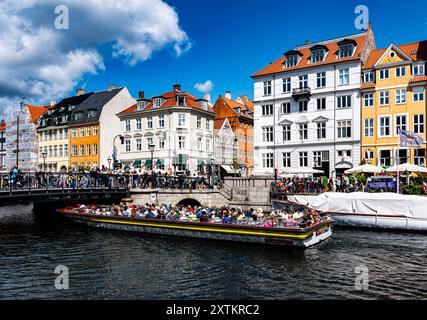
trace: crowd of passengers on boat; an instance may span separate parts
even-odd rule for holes
[[[266,212],[260,208],[256,209],[252,208],[245,210],[238,208],[220,207],[222,208],[195,207],[179,205],[160,205],[146,203],[145,205],[137,205],[133,204],[129,205],[123,204],[107,206],[95,206],[77,205],[74,211],[83,214],[88,214],[98,216],[102,216],[123,217],[131,219],[156,219],[189,222],[214,223],[221,224],[233,224],[270,227],[282,227],[305,228],[319,223],[329,218],[309,207],[299,206]]]

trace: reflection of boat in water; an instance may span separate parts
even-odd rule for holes
[[[282,208],[294,203],[308,205],[319,211],[329,214],[337,225],[358,227],[379,228],[402,230],[427,231],[427,197],[412,195],[404,195],[392,193],[325,193],[317,196],[303,195],[291,195],[287,197],[287,201],[273,201],[273,208]]]
[[[194,222],[176,220],[156,219],[129,217],[107,215],[99,215],[83,212],[77,208],[68,207],[70,208],[58,209],[57,212],[67,218],[79,223],[94,227],[119,230],[139,232],[149,234],[176,236],[207,239],[266,244],[275,245],[305,247],[309,247],[329,238],[332,234],[332,220],[328,217],[324,217],[321,221],[304,228],[298,227],[283,227],[278,226],[268,227],[262,225],[240,224],[234,224]]]

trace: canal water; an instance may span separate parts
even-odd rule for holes
[[[149,236],[124,232],[94,229],[61,221],[44,221],[33,215],[29,207],[0,208],[0,299],[338,299],[402,299],[427,298],[427,235],[386,232],[377,232],[343,229],[336,229],[333,238],[322,245],[305,250],[270,247],[248,244],[228,243]],[[69,273],[69,290],[59,290],[55,289],[55,268],[59,265],[67,266]],[[360,285],[361,281],[356,271],[367,271],[369,288]]]

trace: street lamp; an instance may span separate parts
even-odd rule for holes
[[[151,170],[153,171],[154,168],[153,163],[153,157],[155,146],[153,143],[150,143],[149,146],[149,150],[151,153]]]
[[[111,168],[111,162],[112,160],[110,156],[108,156],[107,160],[108,164],[109,168],[108,166],[110,172]]]

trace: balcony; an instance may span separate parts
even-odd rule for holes
[[[298,88],[294,88],[292,92],[292,95],[295,100],[296,101],[298,101],[300,99],[309,99],[311,95],[311,89],[308,87],[302,87]]]

